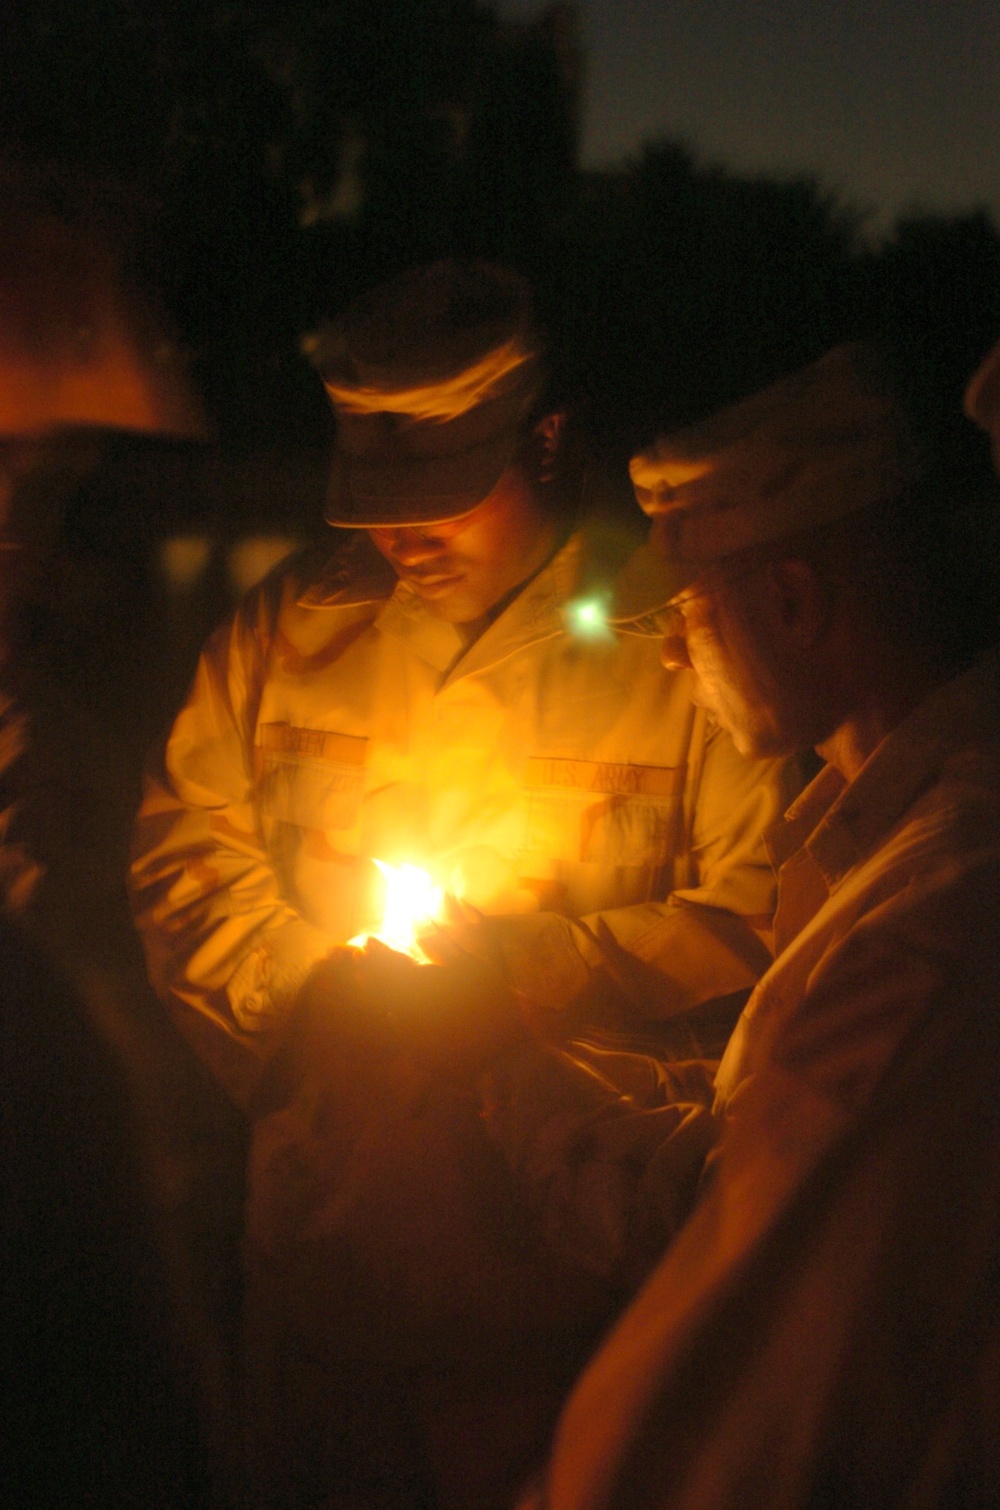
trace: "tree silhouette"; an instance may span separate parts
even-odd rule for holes
[[[701,167],[687,146],[655,142],[621,173],[581,176],[573,211],[533,270],[554,322],[563,333],[571,379],[586,397],[597,430],[605,436],[619,435],[625,444],[641,442],[655,428],[682,423],[752,390],[819,354],[843,332],[855,303],[853,284],[860,222],[810,179],[779,181],[743,178],[716,167]]]
[[[880,247],[865,243],[863,219],[815,180],[749,177],[703,162],[684,144],[653,141],[619,171],[586,175],[575,167],[581,66],[572,5],[556,4],[528,27],[504,24],[479,0],[174,0],[8,0],[0,65],[0,134],[38,157],[73,162],[128,185],[117,201],[145,230],[144,257],[192,351],[224,443],[245,450],[318,444],[328,428],[322,392],[299,352],[299,338],[359,291],[406,265],[454,252],[503,259],[529,274],[549,328],[559,381],[586,410],[598,438],[620,454],[662,425],[682,423],[771,380],[847,335],[894,332],[916,363],[951,364],[951,395],[999,328],[996,230],[985,213],[957,219],[910,218]]]
[[[134,186],[147,223],[147,253],[181,328],[200,359],[202,376],[226,434],[273,438],[313,422],[315,384],[301,364],[296,343],[302,332],[365,286],[404,265],[457,251],[516,259],[572,174],[575,145],[574,96],[563,62],[573,52],[564,7],[535,27],[507,28],[478,0],[287,0],[283,3],[177,0],[11,0],[0,67],[0,134],[32,156],[73,164]]]

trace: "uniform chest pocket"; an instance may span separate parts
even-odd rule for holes
[[[356,825],[363,792],[368,743],[367,738],[282,724],[260,725],[255,752],[257,804],[265,818],[313,830],[346,830]]]
[[[680,827],[685,767],[657,767],[583,760],[532,758],[527,763],[525,779],[527,812],[526,853],[594,864],[637,866],[661,866],[675,851]]]

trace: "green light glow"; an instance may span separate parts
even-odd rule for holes
[[[612,637],[608,626],[605,603],[598,597],[577,600],[567,605],[565,611],[567,623],[571,633],[580,638],[587,639],[600,639]]]

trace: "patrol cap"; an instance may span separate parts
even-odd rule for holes
[[[544,374],[526,283],[518,275],[494,265],[446,260],[405,273],[354,302],[342,316],[304,344],[321,374],[338,421],[325,518],[333,526],[360,527],[434,523],[454,519],[472,511],[487,497],[520,448],[524,424],[541,392]]]
[[[1000,471],[1000,342],[998,342],[987,355],[967,386],[964,399],[964,413],[991,435],[995,460]]]
[[[631,459],[630,474],[640,507],[655,520],[650,542],[662,564],[655,590],[659,604],[649,602],[655,588],[648,572],[639,589],[647,602],[626,601],[631,584],[622,580],[618,612],[646,613],[669,600],[709,567],[738,552],[782,538],[897,497],[920,476],[915,442],[906,418],[893,395],[877,352],[861,344],[849,344],[834,348],[815,363],[705,421],[665,437]]]

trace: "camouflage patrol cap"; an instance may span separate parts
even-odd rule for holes
[[[662,438],[632,459],[630,473],[639,504],[654,521],[651,542],[662,563],[656,587],[661,606],[708,568],[730,556],[896,498],[920,476],[915,441],[875,351],[861,344],[837,346],[815,363],[701,423]],[[625,604],[626,582],[618,610],[650,611],[654,605]],[[648,600],[654,588],[648,577],[641,589]]]
[[[435,523],[471,513],[489,494],[518,451],[525,423],[541,392],[544,374],[527,285],[515,274],[494,265],[446,260],[402,274],[353,303],[339,319],[307,343],[306,349],[320,371],[337,418],[337,432],[325,513],[329,524],[362,527]]]

